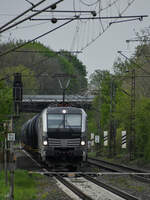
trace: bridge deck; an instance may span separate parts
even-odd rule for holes
[[[22,112],[39,112],[46,107],[51,106],[57,106],[57,105],[62,103],[63,102],[63,98],[62,95],[23,95],[22,106]],[[85,109],[90,107],[94,98],[94,95],[88,95],[84,96],[80,95],[66,95],[65,98],[65,103],[71,105],[69,106],[74,106],[83,108]]]

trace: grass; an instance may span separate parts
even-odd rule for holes
[[[36,178],[41,175],[34,174],[31,176],[27,171],[21,170],[16,170],[15,173],[15,178],[14,195],[14,199],[17,200],[32,200],[36,199],[37,189],[37,183]],[[0,172],[0,200],[4,200],[8,198],[5,197],[9,195],[9,186],[6,187],[5,185],[5,181],[4,172]]]
[[[88,152],[88,156],[94,158],[96,157],[96,152]]]
[[[0,172],[0,199],[4,200],[6,196],[7,196],[9,191],[9,187],[7,186],[6,188],[5,181],[4,172]]]

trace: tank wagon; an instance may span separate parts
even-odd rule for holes
[[[29,149],[32,151],[36,151],[42,160],[42,161],[51,163],[55,164],[59,162],[79,165],[87,159],[87,140],[86,125],[86,121],[87,115],[83,109],[74,107],[49,107],[44,109],[41,113],[35,116],[24,124],[22,128],[21,135],[21,141],[24,146],[24,148]]]

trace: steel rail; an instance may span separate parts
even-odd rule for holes
[[[72,184],[70,183],[61,176],[59,175],[55,175],[55,178],[59,180],[61,182],[66,186],[78,196],[83,199],[86,200],[93,200],[93,199],[84,193],[78,188]]]
[[[102,163],[109,164],[107,165],[118,167],[123,169],[124,170],[133,171],[131,172],[135,171],[133,172],[144,173],[148,173],[149,171],[138,169],[129,167],[125,165],[121,165],[113,163],[108,162],[104,160],[103,160],[92,158],[87,159],[90,161],[90,160],[94,160]]]
[[[131,195],[123,191],[111,186],[104,183],[95,179],[88,175],[83,175],[83,177],[97,185],[104,188],[104,189],[108,190],[114,194],[115,194],[125,199],[130,200],[138,200],[138,198]]]
[[[150,172],[138,169],[128,167],[128,166],[116,164],[114,163],[110,163],[106,161],[92,158],[88,159],[88,161],[89,163],[97,166],[102,168],[106,170],[109,170],[113,172],[119,172],[123,174],[123,172],[131,172],[131,174],[129,173],[127,174],[135,178],[140,181],[147,183],[150,183],[150,179],[145,177],[146,174],[148,177]],[[133,174],[132,172],[139,173],[137,174]],[[113,165],[113,169],[112,167]]]

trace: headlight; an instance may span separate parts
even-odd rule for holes
[[[62,111],[63,114],[66,114],[67,111],[64,109]]]
[[[44,140],[43,143],[44,146],[47,146],[48,144],[47,140]]]
[[[81,141],[81,145],[84,146],[85,145],[85,141]]]

